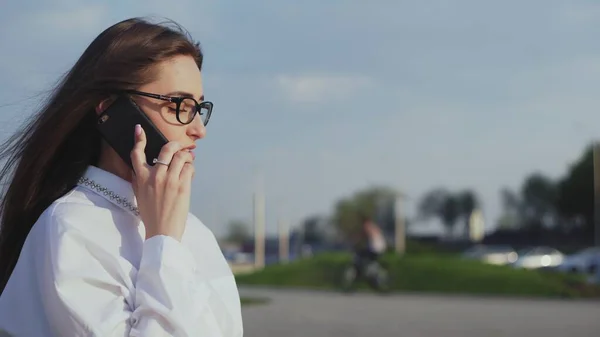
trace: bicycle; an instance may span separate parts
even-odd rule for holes
[[[391,279],[389,271],[377,260],[366,259],[354,254],[352,263],[345,267],[342,273],[341,287],[344,292],[353,292],[357,283],[360,279],[364,279],[370,287],[380,293],[387,293],[391,291]]]

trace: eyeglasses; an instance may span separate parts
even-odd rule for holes
[[[169,109],[174,110],[178,122],[185,125],[191,123],[194,119],[197,112],[200,116],[205,127],[208,123],[213,109],[213,103],[209,101],[203,101],[199,104],[193,97],[175,97],[139,91],[133,90],[125,90],[126,93],[148,97],[170,102],[175,103],[175,108],[169,107]]]

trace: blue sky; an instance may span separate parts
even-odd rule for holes
[[[228,2],[206,1],[86,1],[64,0],[48,2],[42,1],[3,2],[0,17],[0,131],[3,138],[15,130],[20,121],[31,114],[37,103],[34,97],[48,89],[60,75],[70,67],[96,35],[115,22],[134,16],[168,17],[184,25],[203,46],[205,53],[204,83],[206,97],[216,103],[207,136],[199,145],[192,211],[220,235],[228,219],[252,220],[252,193],[261,177],[265,184],[269,232],[276,231],[276,219],[282,216],[293,224],[314,213],[328,213],[337,199],[371,184],[388,184],[409,194],[409,212],[427,189],[442,185],[452,189],[473,188],[482,199],[487,225],[491,229],[500,211],[499,189],[505,186],[517,188],[526,174],[537,170],[558,178],[580,154],[584,146],[599,134],[598,91],[600,87],[600,3],[593,1],[509,1],[497,2],[469,1],[378,1],[368,5],[363,1],[249,1]]]

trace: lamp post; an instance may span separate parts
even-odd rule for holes
[[[254,236],[255,234],[254,250],[255,268],[259,269],[264,267],[265,259],[265,235],[264,196],[260,193],[255,193],[254,198]]]
[[[397,254],[404,255],[406,248],[406,226],[402,206],[402,202],[404,198],[402,195],[396,197],[394,205],[395,241],[395,250]]]
[[[600,145],[594,141],[592,146],[593,156],[594,182],[594,245],[600,248]]]
[[[282,263],[287,263],[289,259],[289,226],[287,226],[286,222],[280,219],[279,224],[279,261]]]

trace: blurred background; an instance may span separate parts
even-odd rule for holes
[[[600,173],[596,142],[600,138],[598,104],[600,81],[600,4],[596,1],[429,1],[423,2],[393,1],[276,1],[228,2],[179,0],[157,1],[26,0],[0,2],[0,135],[4,140],[32,114],[58,78],[71,67],[90,42],[106,27],[134,15],[174,19],[200,41],[205,53],[204,93],[215,105],[207,137],[199,143],[192,210],[216,235],[242,289],[246,335],[379,336],[517,336],[592,336],[600,332],[600,232],[595,204],[594,175]],[[383,294],[360,280],[350,294],[343,286],[356,249],[354,238],[361,226],[359,214],[369,214],[382,231],[387,247],[379,266],[390,288]]]

